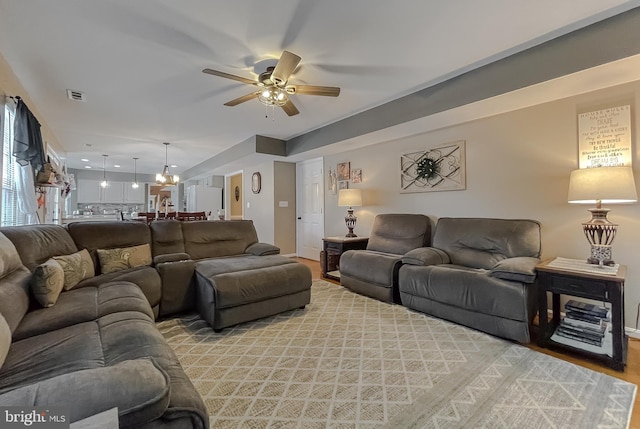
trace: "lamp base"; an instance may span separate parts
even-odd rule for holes
[[[605,265],[614,265],[612,258],[612,244],[616,236],[618,225],[609,221],[606,216],[610,210],[606,208],[602,208],[598,202],[596,208],[588,209],[593,217],[587,222],[582,224],[584,233],[591,247],[590,256],[587,260],[588,264]]]
[[[591,246],[591,254],[587,261],[589,264],[602,265],[610,266],[616,264],[612,259],[612,249],[610,245],[599,245],[595,244]]]
[[[348,212],[347,216],[345,216],[345,223],[348,229],[348,233],[344,237],[350,238],[357,237],[357,236],[353,231],[357,221],[357,217],[353,214],[353,209],[350,207],[347,212]]]

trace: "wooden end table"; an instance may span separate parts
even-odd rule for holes
[[[539,331],[538,343],[540,347],[573,352],[602,362],[618,371],[624,371],[627,356],[628,338],[625,334],[624,327],[624,285],[626,273],[626,266],[620,265],[615,275],[593,272],[586,272],[549,266],[556,258],[552,258],[536,265],[539,308]],[[610,303],[611,311],[612,356],[596,353],[554,341],[550,339],[560,322],[560,295],[566,295]],[[547,315],[548,310],[547,291],[552,293],[552,318],[549,323]]]
[[[348,250],[362,250],[366,249],[368,242],[368,237],[353,237],[349,238],[345,237],[325,237],[323,240],[323,264],[322,277],[338,281],[340,280],[339,265],[339,260],[341,255]]]

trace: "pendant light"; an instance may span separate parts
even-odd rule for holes
[[[171,175],[169,171],[168,160],[168,146],[170,143],[164,141],[165,149],[165,164],[161,173],[156,174],[156,182],[158,185],[173,186],[178,184],[179,180],[178,175]]]
[[[134,189],[138,189],[139,185],[137,181],[137,159],[140,159],[136,157],[133,158],[134,162],[134,180],[131,186]]]
[[[108,183],[106,176],[106,158],[109,156],[105,154],[103,154],[103,180],[100,184],[101,187],[104,188],[108,187],[109,184]]]

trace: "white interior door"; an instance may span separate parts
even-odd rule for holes
[[[318,158],[313,160],[303,161],[296,164],[297,200],[297,253],[299,257],[315,260],[319,260],[320,252],[322,245],[322,239],[324,235],[324,191],[323,158]]]

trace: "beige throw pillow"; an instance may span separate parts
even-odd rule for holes
[[[61,265],[55,259],[49,259],[44,263],[37,266],[31,278],[31,289],[37,301],[44,307],[51,307],[56,303],[60,293],[63,289],[65,278],[64,271]]]
[[[64,271],[64,290],[69,290],[76,286],[81,281],[95,276],[95,270],[92,258],[87,250],[85,249],[70,255],[62,256],[57,256],[53,258],[55,260],[61,265]]]
[[[151,265],[152,261],[151,250],[149,244],[135,246],[126,248],[104,249],[97,250],[101,268],[103,274],[120,271],[125,269],[143,266]]]
[[[1,368],[5,360],[11,345],[12,336],[11,331],[4,317],[0,313],[0,368]]]

